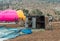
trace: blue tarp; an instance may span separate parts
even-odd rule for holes
[[[21,32],[27,34],[31,34],[32,33],[31,29],[27,28],[23,29],[22,28]]]
[[[27,28],[22,29],[16,28],[8,28],[1,26],[0,29],[0,38],[9,38],[7,39],[15,38],[15,37],[27,34],[31,34],[32,33],[31,29]]]

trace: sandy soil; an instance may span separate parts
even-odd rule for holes
[[[6,40],[9,41],[60,41],[60,23],[58,21],[57,23],[53,23],[53,25],[54,29],[52,30],[47,30],[43,31],[33,32],[32,34],[28,35],[21,36],[17,37],[14,39]]]
[[[49,30],[43,31],[35,32],[29,35],[26,35],[17,37],[14,39],[6,40],[9,41],[60,41],[60,28],[59,30],[57,29],[53,30]]]

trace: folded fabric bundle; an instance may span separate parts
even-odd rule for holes
[[[0,9],[0,21],[12,22],[16,21],[20,21],[21,18],[24,22],[26,18],[26,17],[23,12],[22,10],[17,10],[19,11],[8,9],[6,10],[1,11]]]
[[[14,33],[9,34],[5,36],[3,37],[5,38],[9,38],[7,39],[16,38],[18,36],[20,36],[20,34],[16,32]]]
[[[16,12],[16,10],[5,10],[1,12],[0,13],[0,21],[3,21],[12,22],[16,20],[14,19],[18,20],[18,16]]]
[[[31,29],[26,28],[22,29],[16,28],[7,28],[3,26],[1,26],[0,31],[0,38],[4,38],[9,39],[14,38],[18,36],[29,34],[31,34],[32,33]]]
[[[10,30],[6,29],[2,29],[4,30],[0,30],[0,38],[4,38],[4,37],[14,33],[18,33],[15,31]]]
[[[20,31],[25,34],[31,34],[32,33],[31,29],[27,28],[23,29]]]

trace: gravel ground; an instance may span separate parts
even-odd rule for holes
[[[29,35],[25,35],[17,37],[14,39],[6,40],[9,41],[60,41],[60,29],[56,29],[54,30],[49,30],[43,31],[33,32],[33,33]]]

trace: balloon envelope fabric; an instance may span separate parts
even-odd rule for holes
[[[22,29],[18,28],[8,28],[10,27],[7,28],[3,26],[1,26],[0,29],[0,38],[4,38],[9,39],[15,38],[19,36],[30,34],[32,33],[31,29],[26,28]]]
[[[23,12],[22,10],[18,10],[17,13],[17,14],[19,18],[24,20],[25,22],[26,17]]]
[[[1,12],[0,13],[0,21],[9,21],[10,22],[15,21],[16,18],[18,21],[18,16],[15,10],[5,10]]]
[[[31,34],[32,33],[31,29],[27,28],[25,28],[21,30],[21,32],[27,34]]]

